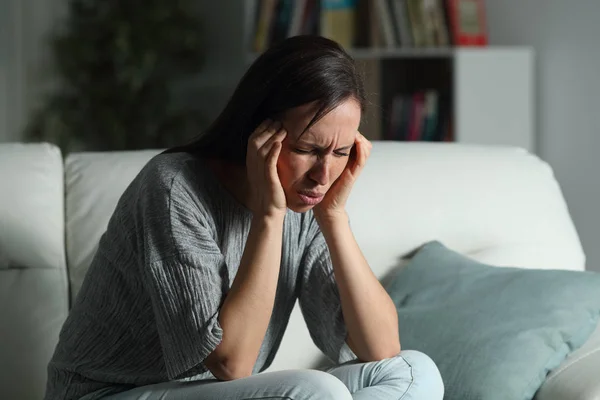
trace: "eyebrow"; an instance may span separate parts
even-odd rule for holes
[[[297,143],[305,145],[310,146],[321,151],[325,150],[325,147],[320,146],[316,145],[316,144],[301,140],[298,140]],[[353,144],[352,144],[350,145],[349,145],[341,147],[334,149],[334,151],[347,150],[351,149],[353,146]]]
[[[314,143],[312,143],[306,139],[305,139],[303,134],[299,136],[301,137],[296,138],[296,143],[311,146],[316,149],[320,151],[326,150],[325,149],[325,148]],[[353,147],[354,143],[352,143],[352,144],[334,149],[334,151],[349,150]],[[311,135],[316,135],[316,133],[310,128],[306,130],[306,133],[313,134]]]

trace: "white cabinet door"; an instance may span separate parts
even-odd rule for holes
[[[534,94],[534,55],[531,48],[474,48],[472,49],[456,49],[454,70],[455,122],[455,136],[457,142],[491,145],[505,145],[521,147],[535,153],[534,126],[535,115]]]

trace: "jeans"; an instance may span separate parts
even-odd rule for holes
[[[343,364],[324,371],[314,370],[291,370],[261,373],[246,378],[230,381],[207,380],[192,382],[169,382],[140,387],[103,398],[107,400],[237,400],[250,399],[273,400],[277,399],[296,400],[415,400],[443,400],[444,386],[439,372],[433,361],[426,355],[417,351],[405,350],[395,357],[375,362],[361,363],[355,361]]]

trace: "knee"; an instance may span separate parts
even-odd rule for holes
[[[442,399],[444,394],[444,384],[439,369],[433,360],[428,356],[421,352],[413,350],[404,350],[399,355],[393,358],[398,362],[405,364],[411,370],[412,385],[411,390],[421,393],[427,393],[426,399]]]
[[[302,392],[301,400],[352,400],[352,396],[350,392],[343,382],[336,377],[326,372],[315,370],[305,370],[297,373],[294,380],[297,388]]]

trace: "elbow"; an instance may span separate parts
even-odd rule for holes
[[[399,341],[393,341],[395,342],[386,347],[379,350],[376,354],[378,361],[395,357],[399,355],[401,351],[401,346]]]
[[[208,357],[205,363],[210,372],[219,380],[224,381],[230,381],[245,378],[251,376],[252,374],[253,367],[247,363],[225,359],[218,358],[215,354]]]
[[[401,347],[399,343],[398,342],[397,346],[392,346],[384,351],[382,351],[377,355],[378,361],[385,359],[393,358],[399,355],[401,351]]]
[[[213,373],[219,380],[226,381],[230,381],[244,378],[252,376],[252,369],[245,366],[230,365],[224,364],[219,366],[218,371],[219,377],[213,371]]]
[[[384,347],[378,349],[374,349],[366,354],[365,357],[358,357],[364,362],[372,362],[381,361],[387,359],[393,358],[399,355],[401,351],[401,347],[399,342],[392,345]]]
[[[377,346],[360,348],[356,346],[351,337],[348,335],[347,343],[350,348],[356,355],[361,362],[374,362],[396,357],[401,353],[401,345],[399,339],[391,340],[388,342],[383,343],[381,342],[377,343]]]

